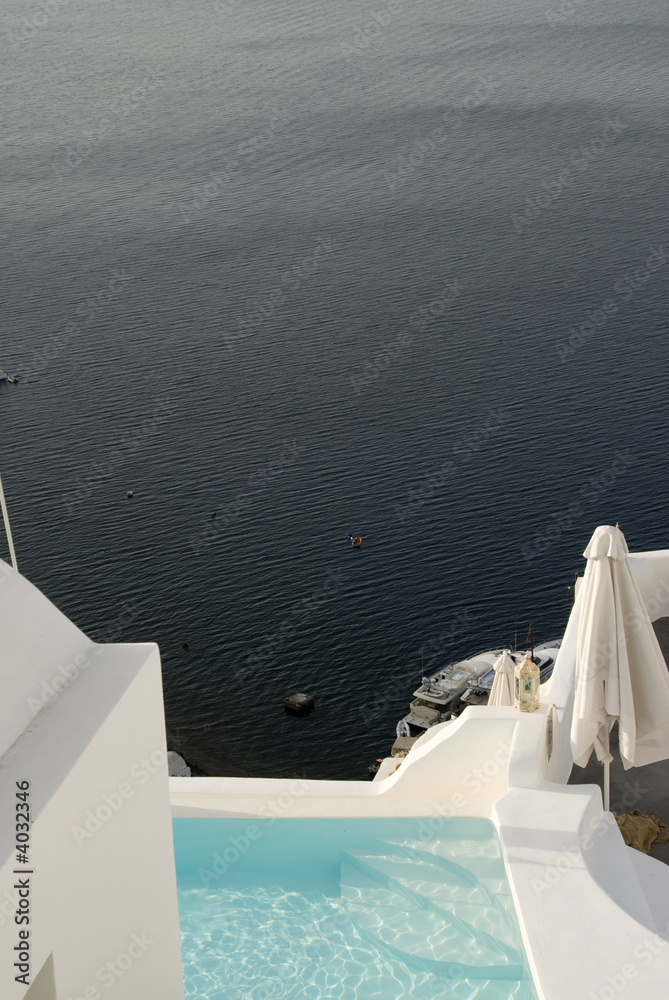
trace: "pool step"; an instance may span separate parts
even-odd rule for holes
[[[503,943],[514,950],[521,945],[515,915],[509,914],[507,892],[500,897],[494,890],[500,886],[499,879],[481,879],[465,866],[446,857],[412,844],[376,841],[371,843],[372,851],[353,850],[349,852],[349,860],[354,857],[386,876],[400,881],[403,886],[424,900],[432,903]]]
[[[399,843],[421,849],[437,858],[447,859],[464,866],[480,880],[485,881],[490,880],[504,883],[507,877],[498,844],[493,841],[437,838],[433,840],[424,839],[420,841],[404,840],[391,842]]]
[[[442,838],[431,841],[423,839],[419,841],[406,840],[389,842],[394,846],[412,849],[420,853],[423,858],[433,859],[434,864],[455,863],[460,871],[475,879],[478,886],[487,892],[493,905],[502,915],[510,936],[509,943],[519,945],[520,939],[515,913],[515,907],[510,893],[503,861],[497,843],[491,840],[451,840]]]
[[[522,958],[515,946],[518,935],[504,910],[497,907],[488,889],[463,867],[412,848],[387,843],[364,849],[353,849],[343,852],[340,885],[349,915],[363,934],[413,967],[446,978],[522,980],[524,975]]]

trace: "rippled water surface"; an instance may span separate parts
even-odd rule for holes
[[[355,3],[117,0],[37,6],[8,0],[4,10],[4,295],[0,366],[20,375],[20,385],[0,384],[1,464],[21,570],[93,638],[160,642],[170,744],[207,773],[356,778],[387,748],[423,669],[523,638],[531,621],[539,639],[560,634],[570,607],[569,585],[596,524],[620,521],[633,551],[666,546],[666,269],[661,230],[666,207],[662,72],[667,58],[666,8],[653,0],[561,4],[418,2]],[[316,712],[302,720],[284,715],[282,698],[300,689],[316,696]],[[364,537],[357,551],[345,539],[350,531]]]
[[[291,1000],[397,1000],[409,996],[425,1000],[536,1000],[494,827],[488,820],[432,819],[342,820],[174,820],[174,828],[186,996]]]

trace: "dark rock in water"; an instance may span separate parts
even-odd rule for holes
[[[303,693],[295,693],[285,698],[283,702],[285,710],[291,714],[300,716],[308,714],[314,709],[315,705],[313,697]]]

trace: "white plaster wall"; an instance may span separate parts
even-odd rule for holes
[[[52,952],[58,1000],[154,1000],[181,1000],[183,992],[159,653],[154,643],[98,647],[86,666],[36,713],[24,705],[44,679],[51,679],[77,650],[90,653],[92,645],[80,632],[44,607],[45,599],[24,580],[5,580],[0,590],[0,669],[5,685],[2,728],[3,746],[7,743],[6,719],[31,715],[32,720],[0,759],[0,996],[22,997],[27,989],[15,983],[12,954],[19,928],[14,924],[16,863],[13,804],[16,781],[30,780],[33,825],[31,831],[31,972],[34,977]],[[35,635],[24,631],[27,621],[36,624]],[[7,648],[19,655],[7,658]]]
[[[414,746],[400,769],[379,784],[380,792],[393,797],[413,798],[435,796],[456,800],[461,797],[468,800],[483,798],[494,800],[506,792],[508,785],[508,768],[516,726],[522,721],[520,714],[509,708],[491,708],[470,706],[454,721],[444,726],[439,736]]]
[[[599,789],[592,786],[568,786],[561,789],[512,789],[496,804],[493,814],[505,857],[509,881],[517,909],[530,965],[541,1000],[608,1000],[620,996],[628,1000],[662,1000],[669,995],[669,926],[663,918],[669,918],[669,870],[659,862],[644,858],[647,866],[654,866],[653,882],[662,886],[665,910],[649,904],[631,857],[612,819],[602,812]]]
[[[669,616],[669,550],[658,550],[641,553],[630,553],[629,559],[631,567],[647,608],[651,622],[663,617]]]
[[[173,816],[262,816],[269,805],[282,816],[342,816],[453,815],[490,816],[493,803],[508,790],[508,770],[516,728],[529,722],[512,709],[469,707],[456,721],[434,728],[427,739],[416,744],[397,770],[382,781],[362,782],[305,781],[300,779],[170,778]]]
[[[68,683],[67,679],[96,659],[100,647],[93,643],[26,579],[0,560],[0,692],[0,756],[9,748],[40,710],[40,704],[49,699],[49,690],[60,689]]]

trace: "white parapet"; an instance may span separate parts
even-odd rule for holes
[[[0,928],[0,979],[2,996],[23,997],[42,969],[37,995],[62,1000],[95,1000],[114,995],[129,1000],[182,1000],[183,991],[159,654],[155,644],[95,645],[27,581],[0,562]]]
[[[508,770],[516,729],[527,722],[512,709],[501,708],[492,713],[478,707],[469,707],[458,720],[434,727],[416,743],[407,757],[395,763],[394,772],[380,781],[326,781],[295,779],[195,778],[171,778],[170,783],[173,816],[177,817],[238,816],[262,815],[270,803],[278,807],[282,816],[436,816],[491,816],[494,802],[508,790]]]
[[[669,995],[669,869],[663,863],[639,855],[642,863],[635,863],[633,850],[625,846],[612,814],[603,812],[599,788],[582,785],[541,789],[513,788],[496,805],[492,816],[499,833],[508,875],[534,980],[541,1000],[613,1000],[620,995],[627,1000],[660,1000]],[[653,898],[649,898],[648,885],[655,886]],[[643,865],[644,881],[638,876]]]

